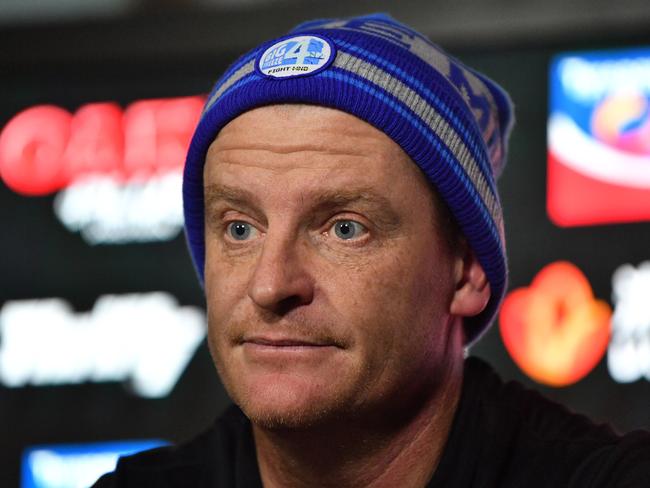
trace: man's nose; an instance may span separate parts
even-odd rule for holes
[[[248,293],[253,302],[261,308],[282,314],[298,306],[310,303],[313,298],[314,285],[312,277],[309,272],[304,247],[301,251],[299,240],[277,236],[271,236],[269,231],[266,237],[249,285]]]

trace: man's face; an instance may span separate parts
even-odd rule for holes
[[[209,346],[223,382],[234,401],[259,425],[293,427],[312,425],[342,416],[367,415],[399,408],[435,389],[451,353],[448,342],[452,329],[449,310],[463,259],[450,250],[439,224],[439,214],[424,176],[398,145],[377,129],[355,117],[333,109],[311,106],[268,106],[245,113],[225,126],[208,151],[205,168],[206,232],[205,281],[209,322]]]

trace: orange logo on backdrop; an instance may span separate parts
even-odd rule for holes
[[[601,360],[607,348],[610,336],[611,309],[607,303],[594,297],[590,284],[582,272],[570,262],[558,261],[543,268],[533,280],[529,287],[516,289],[508,294],[503,304],[499,318],[501,335],[506,348],[514,361],[528,377],[540,383],[556,387],[570,385],[585,377]]]

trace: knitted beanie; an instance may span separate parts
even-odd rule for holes
[[[203,284],[205,257],[203,171],[207,150],[221,129],[230,121],[245,112],[264,105],[291,103],[313,104],[335,108],[358,117],[384,132],[404,150],[432,183],[446,203],[485,272],[491,288],[491,297],[485,310],[478,316],[465,320],[466,344],[471,344],[488,328],[496,313],[506,288],[507,270],[502,210],[495,182],[505,165],[507,141],[512,123],[512,108],[507,94],[491,80],[465,66],[415,31],[383,13],[348,19],[317,20],[301,24],[288,35],[265,43],[236,60],[217,82],[210,94],[188,150],[183,183],[185,230],[194,264]]]

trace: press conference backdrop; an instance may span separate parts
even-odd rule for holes
[[[229,402],[217,378],[205,342],[204,300],[183,241],[180,193],[181,156],[206,92],[236,53],[218,50],[193,57],[119,56],[113,58],[69,56],[62,62],[30,62],[28,55],[0,78],[0,175],[1,258],[0,263],[0,486],[83,486],[100,471],[110,469],[117,453],[186,439],[207,426]],[[503,376],[540,389],[547,395],[620,430],[650,427],[650,268],[642,264],[650,258],[650,48],[623,40],[607,46],[597,42],[549,46],[505,46],[481,51],[456,48],[454,54],[504,85],[515,101],[517,118],[507,168],[499,184],[504,207],[510,270],[510,293],[499,321],[471,353],[488,359]]]

